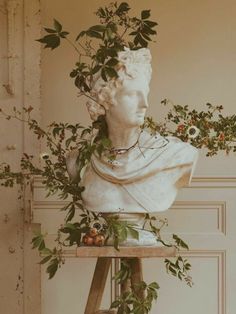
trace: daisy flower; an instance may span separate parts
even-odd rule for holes
[[[187,129],[187,133],[188,137],[193,139],[197,137],[200,133],[200,129],[195,126],[191,126]]]

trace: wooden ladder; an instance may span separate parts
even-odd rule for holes
[[[85,246],[77,248],[76,257],[92,257],[97,258],[97,261],[90,289],[84,314],[114,314],[117,312],[114,310],[100,310],[100,307],[110,266],[111,266],[112,258],[118,258],[126,261],[130,265],[131,271],[131,282],[125,281],[121,286],[121,292],[127,291],[130,289],[130,285],[134,285],[139,283],[143,281],[142,264],[142,258],[159,257],[172,257],[176,255],[176,249],[173,247],[151,246],[149,247],[120,247],[119,252],[110,246],[98,247],[88,247]],[[144,298],[143,292],[141,290],[139,297]]]

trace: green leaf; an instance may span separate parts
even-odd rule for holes
[[[62,38],[66,38],[66,36],[70,33],[65,31],[60,33],[59,32],[59,36]]]
[[[69,146],[72,140],[71,138],[68,138],[65,143],[66,147],[70,147]]]
[[[136,31],[132,31],[134,32],[129,33],[129,35],[134,36],[135,36],[139,33]]]
[[[130,8],[128,4],[129,3],[123,2],[119,5],[119,6],[115,13],[118,15],[120,15],[130,10]]]
[[[141,13],[141,19],[146,19],[150,17],[150,10],[143,10]]]
[[[59,262],[57,262],[59,261],[55,258],[51,260],[49,266],[48,266],[46,271],[49,275],[49,279],[52,279],[57,271],[58,269]]]
[[[159,24],[157,23],[152,21],[146,20],[148,21],[144,21],[144,25],[145,24],[149,27],[151,28],[156,26]]]
[[[82,75],[77,75],[74,82],[76,86],[80,89],[82,89],[85,79],[86,78]]]
[[[93,75],[98,72],[101,68],[101,66],[100,65],[96,65],[93,69],[92,67],[91,74]]]
[[[111,140],[108,138],[102,138],[101,141],[102,145],[106,148],[112,147],[111,146]]]
[[[117,60],[119,59],[114,58],[110,58],[112,59],[109,59],[106,63],[107,66],[112,67],[117,65],[119,61]]]
[[[148,34],[152,35],[156,35],[156,31],[149,27],[145,24],[144,25],[142,31]]]
[[[74,230],[76,229],[75,225],[71,223],[66,223],[64,227],[69,229]]]
[[[113,57],[113,58],[118,56],[117,50],[112,48],[108,48],[110,49],[106,49],[107,56]]]
[[[116,300],[114,301],[113,301],[110,307],[111,308],[116,308],[120,305],[120,301]]]
[[[52,254],[52,250],[51,250],[47,248],[43,248],[45,249],[41,250],[41,254],[44,255],[48,255]]]
[[[118,76],[118,75],[115,69],[111,67],[105,67],[106,74],[111,78],[117,78]]]
[[[42,240],[38,248],[38,250],[43,251],[41,250],[45,249],[45,242],[42,238]]]
[[[51,48],[52,50],[56,48],[60,45],[60,37],[56,36],[58,35],[50,34],[52,35],[47,35],[40,39],[36,40],[37,41],[41,42],[39,43],[44,43],[45,45],[44,49],[45,48]]]
[[[85,92],[90,92],[91,89],[90,88],[85,81],[84,83],[83,81],[82,88]]]
[[[78,75],[78,71],[76,70],[72,70],[70,73],[70,77],[73,78],[74,78]]]
[[[44,28],[45,31],[49,33],[57,33],[57,31],[53,29],[48,28]]]
[[[152,39],[145,33],[143,32],[141,33],[143,38],[146,40],[151,41]]]
[[[143,47],[147,47],[148,43],[146,40],[145,41],[139,32],[135,38],[134,37],[134,42],[137,46],[139,44]]]
[[[133,238],[139,240],[139,232],[133,228],[132,227],[128,227],[128,231],[129,233],[132,237]]]
[[[80,40],[78,39],[84,36],[85,34],[86,36],[86,31],[81,31],[78,35],[77,34],[76,41]]]
[[[128,235],[127,230],[126,228],[122,228],[122,229],[119,235],[119,241],[120,243],[126,240]]]
[[[40,235],[38,236],[37,236],[33,238],[31,244],[32,242],[33,246],[32,248],[36,248],[37,247],[41,244],[42,240],[42,236]]]
[[[100,18],[105,18],[106,17],[106,13],[103,8],[99,8],[96,13]]]
[[[73,205],[70,209],[66,218],[66,222],[68,222],[72,220],[75,214],[75,206]]]
[[[41,260],[39,264],[44,264],[48,262],[52,257],[52,255],[49,255],[47,256]]]
[[[183,248],[189,250],[189,248],[187,244],[180,238],[175,234],[173,234],[173,238],[175,241],[177,245],[178,246]]]
[[[119,250],[119,242],[118,237],[114,237],[113,241],[114,239],[114,247],[118,252]]]
[[[103,25],[95,25],[89,28],[89,30],[90,30],[98,32],[102,32],[107,28]]]
[[[155,289],[159,289],[160,287],[157,282],[153,282],[147,286],[150,288]]]
[[[176,269],[171,266],[168,267],[168,268],[171,273],[175,276],[177,276],[177,272]]]
[[[101,72],[101,76],[104,81],[107,82],[107,78],[105,68],[102,68]]]
[[[104,38],[102,36],[99,32],[91,30],[90,28],[86,33],[87,35],[88,36],[92,38],[96,38],[100,39]]]
[[[54,25],[55,29],[59,34],[62,30],[62,26],[55,18],[54,21]]]

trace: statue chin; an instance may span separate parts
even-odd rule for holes
[[[111,213],[102,213],[101,216],[105,218],[113,216],[118,216],[118,220],[121,221],[125,221],[133,225],[133,228],[137,230],[139,234],[139,239],[135,239],[130,235],[128,235],[127,239],[119,244],[119,246],[162,246],[161,242],[158,241],[155,235],[151,232],[143,229],[145,214],[141,213],[115,213],[117,214]],[[106,245],[110,246],[114,246],[114,243],[112,239],[108,239],[107,243]]]

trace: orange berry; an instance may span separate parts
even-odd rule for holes
[[[103,246],[105,242],[105,238],[104,235],[101,234],[97,235],[94,239],[94,244],[97,246]]]
[[[221,134],[220,132],[219,138],[222,142],[225,138],[225,136],[223,132]]]
[[[95,228],[91,228],[89,231],[89,235],[90,237],[94,237],[98,235],[98,230]]]
[[[182,133],[184,130],[185,126],[182,124],[180,125],[178,125],[177,130],[178,131]]]
[[[83,240],[82,240],[84,244],[88,246],[92,246],[94,243],[94,239],[91,237],[87,235],[84,235],[83,238]]]

